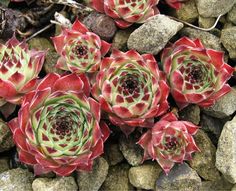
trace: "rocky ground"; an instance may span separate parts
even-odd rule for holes
[[[135,190],[154,190],[158,191],[165,190],[207,191],[226,190],[236,191],[236,117],[234,117],[236,109],[236,91],[234,79],[230,80],[230,84],[233,88],[231,92],[222,97],[215,105],[209,108],[202,109],[195,105],[191,105],[179,112],[180,118],[201,126],[201,130],[194,136],[197,144],[201,151],[193,154],[193,159],[185,163],[176,165],[166,177],[159,165],[154,161],[148,161],[142,162],[142,158],[143,154],[142,150],[136,143],[140,136],[139,132],[135,132],[127,137],[122,134],[118,129],[114,129],[112,134],[105,145],[105,152],[100,158],[96,159],[92,172],[87,172],[75,173],[68,177],[57,177],[52,173],[42,176],[34,176],[31,169],[19,163],[16,156],[16,152],[10,131],[6,126],[3,121],[0,121],[0,191],[77,191],[120,190],[118,191]],[[210,31],[203,31],[184,25],[183,23],[161,14],[155,16],[143,25],[123,30],[114,29],[114,34],[110,37],[104,36],[112,42],[112,46],[121,50],[134,49],[141,53],[149,53],[158,54],[166,45],[169,41],[173,41],[179,37],[184,36],[201,39],[203,43],[206,47],[224,51],[225,53],[225,60],[233,66],[236,59],[236,0],[191,0],[183,5],[181,9],[176,11],[171,9],[168,14],[183,21],[205,28],[211,27],[219,14],[223,14],[216,28]],[[49,39],[40,36],[34,38],[29,41],[30,47],[35,47],[41,49],[49,49],[44,67],[44,71],[47,73],[56,71],[60,73],[61,71],[53,67],[58,57]]]

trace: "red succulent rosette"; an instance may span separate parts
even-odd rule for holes
[[[118,1],[112,0],[87,0],[87,3],[93,8],[99,12],[105,13],[107,15],[113,18],[118,26],[121,28],[126,28],[133,24],[134,23],[142,23],[146,21],[147,19],[156,14],[159,13],[159,12],[156,6],[158,4],[159,0],[122,0]]]
[[[121,130],[128,134],[132,132],[136,126],[145,127],[151,127],[154,122],[153,118],[161,115],[165,113],[169,107],[168,104],[167,99],[169,92],[169,88],[166,83],[163,73],[159,70],[155,58],[150,54],[145,54],[141,55],[134,50],[131,50],[125,53],[114,49],[111,56],[103,59],[99,73],[97,75],[96,82],[92,89],[92,95],[101,103],[101,109],[108,113],[110,121],[114,124],[120,126]]]
[[[40,71],[44,62],[46,51],[41,51],[29,50],[27,44],[24,42],[19,42],[14,36],[4,44],[0,44],[0,106],[4,105],[7,101],[13,104],[20,104],[23,95],[33,89],[34,89],[37,84],[37,78]]]
[[[88,79],[83,75],[79,76],[76,74],[62,76],[52,73],[46,76],[39,84],[35,90],[28,93],[24,97],[21,109],[19,110],[18,117],[9,122],[10,129],[13,133],[14,140],[18,148],[19,160],[24,163],[29,165],[33,165],[35,174],[40,174],[52,171],[61,176],[65,176],[69,175],[75,170],[91,170],[94,159],[103,153],[103,145],[110,132],[106,124],[100,121],[100,104],[93,99],[89,97],[90,91]]]
[[[180,108],[182,108],[186,106],[190,103],[196,104],[202,107],[207,107],[212,105],[222,96],[227,93],[231,90],[230,86],[227,84],[227,80],[231,77],[234,70],[231,66],[224,62],[224,56],[223,52],[217,51],[212,49],[208,49],[203,46],[199,39],[194,40],[184,37],[179,40],[175,42],[171,47],[165,48],[162,54],[162,58],[161,58],[164,70],[167,76],[171,90],[171,93]]]
[[[77,73],[92,73],[97,71],[100,65],[102,58],[108,51],[110,47],[110,44],[100,39],[100,37],[93,32],[89,32],[87,28],[80,22],[76,20],[73,25],[71,29],[65,28],[67,29],[63,29],[62,33],[58,36],[52,38],[55,48],[57,52],[61,56],[58,60],[56,67],[57,67],[63,70],[66,70]]]
[[[199,149],[196,145],[194,140],[192,136],[197,132],[198,126],[186,121],[179,121],[174,114],[170,113],[166,115],[144,134],[143,134],[138,143],[144,150],[144,160],[149,159],[153,159],[157,161],[161,167],[165,171],[166,175],[174,165],[176,163],[181,163],[185,160],[191,160],[191,154],[194,152],[199,151]]]

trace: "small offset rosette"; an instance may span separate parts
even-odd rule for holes
[[[92,95],[100,102],[102,110],[108,113],[109,118],[112,123],[121,127],[122,131],[128,134],[132,132],[136,126],[147,127],[151,127],[154,122],[153,118],[161,115],[165,113],[169,107],[168,104],[167,99],[169,92],[169,88],[166,83],[163,73],[159,70],[154,57],[150,54],[145,54],[141,55],[135,51],[131,50],[125,53],[114,49],[111,56],[103,59],[100,70],[97,76],[96,82],[92,89]]]
[[[144,134],[143,134],[138,143],[144,150],[144,160],[149,159],[153,159],[157,161],[166,174],[171,170],[175,163],[183,163],[184,160],[191,160],[191,154],[194,152],[199,151],[199,149],[195,143],[194,139],[193,139],[192,135],[196,134],[199,127],[195,125],[190,122],[184,121],[179,121],[174,114],[170,113],[166,115]]]
[[[207,107],[212,105],[222,96],[229,92],[231,89],[227,82],[230,78],[234,70],[231,66],[224,62],[224,57],[223,52],[218,51],[211,49],[206,49],[201,43],[199,39],[194,40],[184,37],[174,43],[171,47],[164,49],[161,60],[171,89],[171,93],[180,108],[186,107],[190,103],[198,105],[202,107]]]
[[[103,57],[108,51],[110,47],[110,44],[100,39],[100,37],[94,33],[88,31],[88,30],[83,24],[76,20],[73,25],[71,29],[63,29],[62,33],[58,36],[52,38],[57,53],[61,56],[58,60],[56,67],[60,68],[60,69],[69,71],[77,73],[93,73],[97,71],[100,66],[101,61]]]
[[[14,139],[18,149],[19,156],[19,160],[24,163],[29,165],[33,165],[35,174],[40,174],[52,171],[61,176],[65,176],[69,175],[75,170],[91,170],[94,159],[103,153],[103,144],[109,135],[109,130],[105,123],[100,122],[100,105],[93,99],[88,97],[90,92],[89,83],[86,77],[73,74],[62,76],[52,73],[46,76],[39,84],[35,91],[32,91],[25,96],[17,118],[8,123],[13,133]]]

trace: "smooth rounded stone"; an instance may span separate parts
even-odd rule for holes
[[[236,182],[236,138],[235,140],[236,134],[236,118],[235,116],[232,120],[227,122],[224,126],[219,139],[216,154],[216,167],[225,177],[228,181],[235,184]]]
[[[228,28],[222,30],[221,35],[221,40],[223,45],[227,50],[229,53],[230,58],[232,59],[236,59],[236,42],[235,44],[236,38],[236,26]]]
[[[102,14],[97,12],[93,12],[88,15],[88,16],[84,18],[83,22],[86,26],[90,30],[95,33],[101,37],[101,39],[106,40],[111,40],[115,34],[117,30],[116,24],[115,24],[114,20],[110,17],[104,14]]]
[[[127,46],[127,42],[130,35],[133,31],[133,29],[129,27],[129,28],[122,30],[118,30],[115,35],[112,41],[112,48],[115,48],[119,50],[126,51],[128,50]]]
[[[6,151],[11,149],[15,145],[13,139],[12,133],[10,129],[5,122],[0,119],[0,152]]]
[[[6,171],[0,174],[0,190],[3,191],[32,191],[32,184],[34,177],[32,173],[25,169],[17,168],[18,169],[14,169]]]
[[[202,109],[204,113],[213,117],[219,118],[221,119],[229,116],[233,114],[236,110],[236,92],[235,88],[231,88],[233,89],[228,93],[223,96],[218,100],[216,102],[213,106],[205,108]]]
[[[176,15],[178,19],[191,23],[195,22],[197,19],[199,15],[198,12],[196,5],[195,0],[190,0],[182,4],[181,8],[179,9],[174,10],[176,11]]]
[[[199,16],[198,21],[199,27],[206,28],[211,28],[214,24],[216,20],[215,18],[210,17],[206,18],[206,17]]]
[[[194,134],[194,139],[197,145],[200,150],[200,152],[197,152],[193,154],[192,160],[189,161],[189,165],[194,169],[197,171],[198,175],[202,177],[205,180],[215,180],[219,179],[220,175],[219,171],[216,169],[215,164],[216,149],[215,147],[209,138],[206,133],[205,134],[202,130],[198,130],[198,131],[195,136]]]
[[[199,191],[230,191],[233,186],[234,185],[230,183],[223,177],[219,177],[221,178],[215,181],[202,181],[202,186],[201,186]]]
[[[221,14],[223,15],[228,12],[232,8],[236,1],[234,0],[196,0],[197,8],[200,15],[204,17],[217,17]]]
[[[163,171],[157,180],[156,187],[155,191],[184,191],[182,190],[189,191],[198,191],[201,186],[201,180],[196,171],[191,168],[185,163],[181,164],[176,164],[171,170],[168,175],[168,177]]]
[[[225,120],[223,120],[209,116],[203,113],[201,116],[200,125],[202,130],[207,133],[213,144],[217,145],[218,141],[219,138],[222,130],[225,123]]]
[[[0,173],[1,173],[10,169],[9,163],[9,159],[5,157],[4,158],[0,158]]]
[[[51,73],[53,72],[61,74],[65,72],[64,71],[59,69],[55,67],[55,63],[56,64],[59,57],[59,56],[55,50],[54,47],[48,39],[40,37],[38,37],[31,39],[28,43],[30,48],[32,49],[32,48],[40,50],[48,50],[46,55],[45,62],[43,66],[43,70],[44,69],[46,73]]]
[[[107,176],[109,167],[107,162],[104,158],[100,157],[94,161],[93,168],[91,172],[78,172],[77,175],[77,180],[78,186],[80,191],[98,191],[101,186],[105,180]]]
[[[138,51],[140,53],[150,53],[155,55],[159,53],[165,46],[172,37],[182,28],[183,28],[183,24],[172,19],[171,19],[167,16],[160,14],[158,14],[148,19],[145,23],[135,30],[133,31],[129,37],[127,44],[129,49],[134,49]]]
[[[119,142],[119,146],[120,150],[123,154],[124,157],[130,165],[135,166],[140,165],[142,163],[143,157],[143,149],[137,144],[139,137],[133,137],[136,135],[132,134],[128,137],[127,137],[124,135],[120,136]]]
[[[110,143],[112,144],[107,144],[105,147],[105,151],[106,157],[108,161],[109,165],[111,165],[112,166],[117,164],[124,160],[124,157],[122,153],[119,149],[119,145],[115,143]]]
[[[118,164],[120,165],[112,166],[109,169],[108,175],[100,190],[105,191],[114,191],[119,190],[126,191],[133,190],[133,188],[129,181],[128,176],[129,168],[130,168],[128,164]]]
[[[208,32],[203,31],[196,29],[191,28],[189,27],[185,27],[180,31],[180,35],[182,36],[186,36],[192,39],[194,39],[199,38],[204,46],[207,48],[209,48],[217,50],[223,51],[223,48],[221,44],[220,38]]]
[[[228,12],[227,16],[227,20],[235,24],[236,24],[236,4],[235,4],[232,9]]]
[[[179,112],[179,116],[181,120],[184,120],[189,121],[195,124],[196,125],[198,125],[200,121],[200,110],[199,106],[195,105],[190,105],[188,106]]]
[[[33,191],[78,191],[78,187],[74,178],[72,177],[58,177],[53,179],[51,178],[38,178],[33,181],[32,185]]]
[[[155,188],[155,184],[157,179],[162,171],[161,167],[158,165],[156,161],[154,162],[147,162],[139,166],[135,167],[131,167],[129,171],[129,178],[130,182],[134,187],[144,189],[150,190],[151,188],[152,190]]]

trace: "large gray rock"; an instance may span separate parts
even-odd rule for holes
[[[12,133],[11,131],[5,122],[0,119],[0,152],[6,151],[10,149],[15,146],[13,139]]]
[[[200,152],[195,152],[191,161],[189,161],[190,166],[197,171],[198,174],[205,180],[215,180],[219,179],[220,175],[218,170],[216,169],[215,165],[215,161],[216,149],[207,135],[201,130],[200,129],[194,137],[196,143],[200,150]]]
[[[156,161],[153,162],[149,163],[148,163],[135,167],[131,167],[129,171],[129,178],[130,182],[134,187],[144,189],[150,190],[151,189],[153,190],[155,187],[155,183],[158,177],[162,170],[160,166],[158,165]]]
[[[79,188],[80,191],[95,191],[99,190],[99,189],[105,180],[107,176],[109,167],[107,162],[104,158],[100,157],[94,161],[93,170],[90,172],[79,172],[78,174],[77,181]]]
[[[163,173],[162,172],[160,176],[157,180],[156,189],[156,191],[184,191],[182,190],[189,191],[198,191],[201,186],[201,180],[196,171],[191,168],[185,163],[181,164],[178,164],[174,166],[167,176]]]
[[[219,171],[223,174],[228,181],[235,184],[236,182],[236,138],[235,140],[236,134],[236,118],[235,116],[232,120],[227,122],[224,126],[221,135],[219,139],[218,145],[216,153],[216,166]]]
[[[38,178],[34,180],[32,185],[33,191],[76,191],[78,190],[78,186],[77,186],[74,178],[72,177],[58,177],[53,179],[51,178]]]
[[[223,45],[227,50],[229,53],[230,58],[232,59],[236,59],[236,42],[235,44],[236,38],[236,26],[232,27],[231,27],[223,29],[221,35],[221,40]]]
[[[129,182],[128,176],[129,168],[130,168],[129,165],[125,164],[120,164],[116,166],[111,166],[109,169],[108,175],[100,190],[105,191],[116,191],[120,190],[125,191],[133,190],[133,188],[132,186]]]
[[[204,17],[216,17],[220,15],[220,14],[224,14],[228,12],[233,6],[236,1],[234,0],[196,0],[197,8],[200,15]]]
[[[183,26],[183,24],[172,19],[164,15],[159,14],[155,16],[154,16],[149,19],[141,26],[133,32],[131,34],[129,37],[128,42],[128,48],[130,49],[134,49],[141,53],[146,53],[157,54],[164,48],[167,43]]]
[[[203,108],[203,112],[207,114],[208,115],[218,118],[222,119],[223,118],[227,117],[233,114],[236,110],[236,91],[233,87],[232,90],[228,93],[223,96],[218,100],[216,102],[213,106],[207,108]]]
[[[32,191],[32,187],[31,185],[33,181],[34,177],[32,173],[27,170],[22,169],[20,168],[16,168],[18,169],[14,169],[6,171],[0,174],[0,190],[3,191]]]
[[[139,139],[139,136],[134,135],[136,134],[132,134],[128,136],[130,137],[126,137],[125,135],[120,136],[119,143],[119,147],[123,155],[130,165],[135,166],[140,165],[142,163],[143,155],[143,150],[137,143]]]
[[[195,29],[189,27],[185,27],[180,31],[180,35],[182,36],[186,36],[192,39],[194,39],[199,38],[203,44],[206,48],[211,48],[217,50],[223,50],[223,48],[221,44],[220,38],[208,32],[203,31]]]

